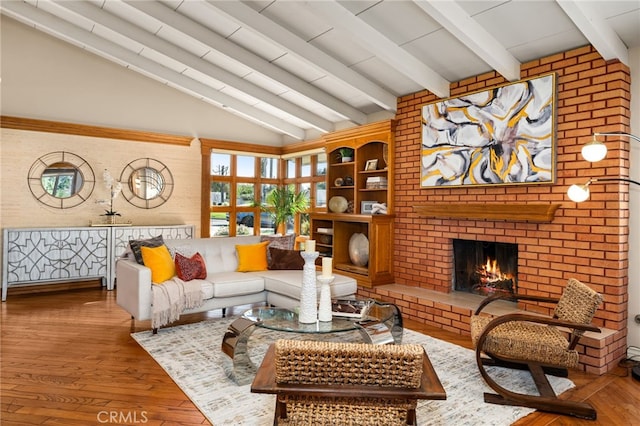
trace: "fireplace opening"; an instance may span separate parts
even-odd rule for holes
[[[454,259],[454,290],[476,294],[487,295],[499,292],[514,294],[517,290],[517,277],[518,249],[517,244],[477,241],[453,239]]]

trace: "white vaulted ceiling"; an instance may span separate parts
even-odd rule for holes
[[[118,0],[58,1],[44,0],[4,1],[0,2],[3,14],[172,87],[294,139],[303,140],[314,134],[330,132],[346,124],[365,124],[373,117],[391,118],[395,113],[397,97],[426,89],[443,98],[449,97],[449,83],[494,70],[510,81],[519,80],[521,63],[591,43],[607,61],[616,59],[628,64],[628,48],[640,46],[640,0],[624,1],[550,0],[524,1],[428,1],[424,0],[346,1],[224,1],[210,0],[122,1]]]

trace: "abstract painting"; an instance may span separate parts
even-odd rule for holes
[[[555,74],[551,74],[424,105],[422,109],[421,174],[421,187],[460,186],[474,185],[551,183],[555,181],[556,169],[556,89]]]

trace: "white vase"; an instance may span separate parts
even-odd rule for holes
[[[319,256],[319,252],[313,252],[301,251],[300,253],[305,262],[303,269],[302,285],[300,299],[299,323],[313,323],[317,322],[317,315],[318,311],[317,298],[316,275],[315,259]]]
[[[331,295],[330,284],[334,279],[336,277],[332,276],[326,277],[322,275],[318,275],[317,279],[320,283],[321,287],[320,294],[320,300],[318,310],[318,317],[319,321],[327,322],[332,320],[332,312]]]
[[[349,254],[351,261],[354,265],[361,266],[367,266],[369,259],[369,241],[365,234],[359,233],[355,233],[351,236],[348,247]]]

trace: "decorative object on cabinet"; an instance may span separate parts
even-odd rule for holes
[[[354,265],[359,266],[366,266],[369,260],[369,241],[367,237],[362,233],[354,233],[351,237],[349,241],[349,255],[351,260]]]
[[[122,184],[119,182],[114,180],[109,171],[106,168],[103,173],[103,181],[105,186],[109,193],[109,200],[97,200],[97,204],[98,203],[102,205],[108,206],[108,208],[102,216],[105,216],[107,220],[106,224],[117,224],[116,218],[122,215],[114,210],[113,209],[113,205],[114,201],[122,191]]]
[[[373,206],[377,203],[374,201],[362,201],[361,204],[361,214],[372,214]]]
[[[375,214],[386,215],[387,213],[387,208],[386,203],[374,203],[371,209],[371,214]]]
[[[335,179],[334,184],[337,187],[343,186],[344,182],[343,178],[339,177]]]
[[[342,213],[346,211],[348,207],[348,201],[345,197],[341,196],[335,196],[330,199],[328,204],[329,210],[335,213]]]
[[[352,148],[345,148],[343,147],[338,150],[339,155],[341,162],[345,163],[353,161],[353,157],[354,151]]]
[[[373,171],[377,170],[378,159],[370,159],[369,161],[368,159],[365,165],[365,171]]]
[[[139,158],[126,165],[120,176],[120,182],[126,183],[122,189],[123,197],[131,204],[140,208],[150,209],[155,208],[165,203],[171,196],[174,186],[173,176],[167,166],[160,161],[150,158]]]
[[[165,239],[192,239],[196,228],[192,225],[160,225],[158,226],[94,227],[45,228],[7,228],[3,229],[2,284],[2,301],[6,300],[8,287],[34,285],[65,281],[80,281],[93,278],[100,278],[108,290],[113,290],[115,282],[115,261],[127,251],[130,240],[148,238],[162,234]]]
[[[59,151],[46,154],[38,158],[31,167],[28,173],[28,185],[34,197],[40,202],[48,206],[61,209],[74,207],[86,201],[93,192],[95,184],[95,175],[89,164],[82,158],[72,153],[64,151]]]
[[[428,104],[422,107],[421,178],[421,187],[461,186],[497,184],[525,184],[554,182],[556,173],[556,84],[554,72],[542,76]]]
[[[353,186],[354,184],[353,178],[350,176],[345,176],[343,181],[345,186]]]

